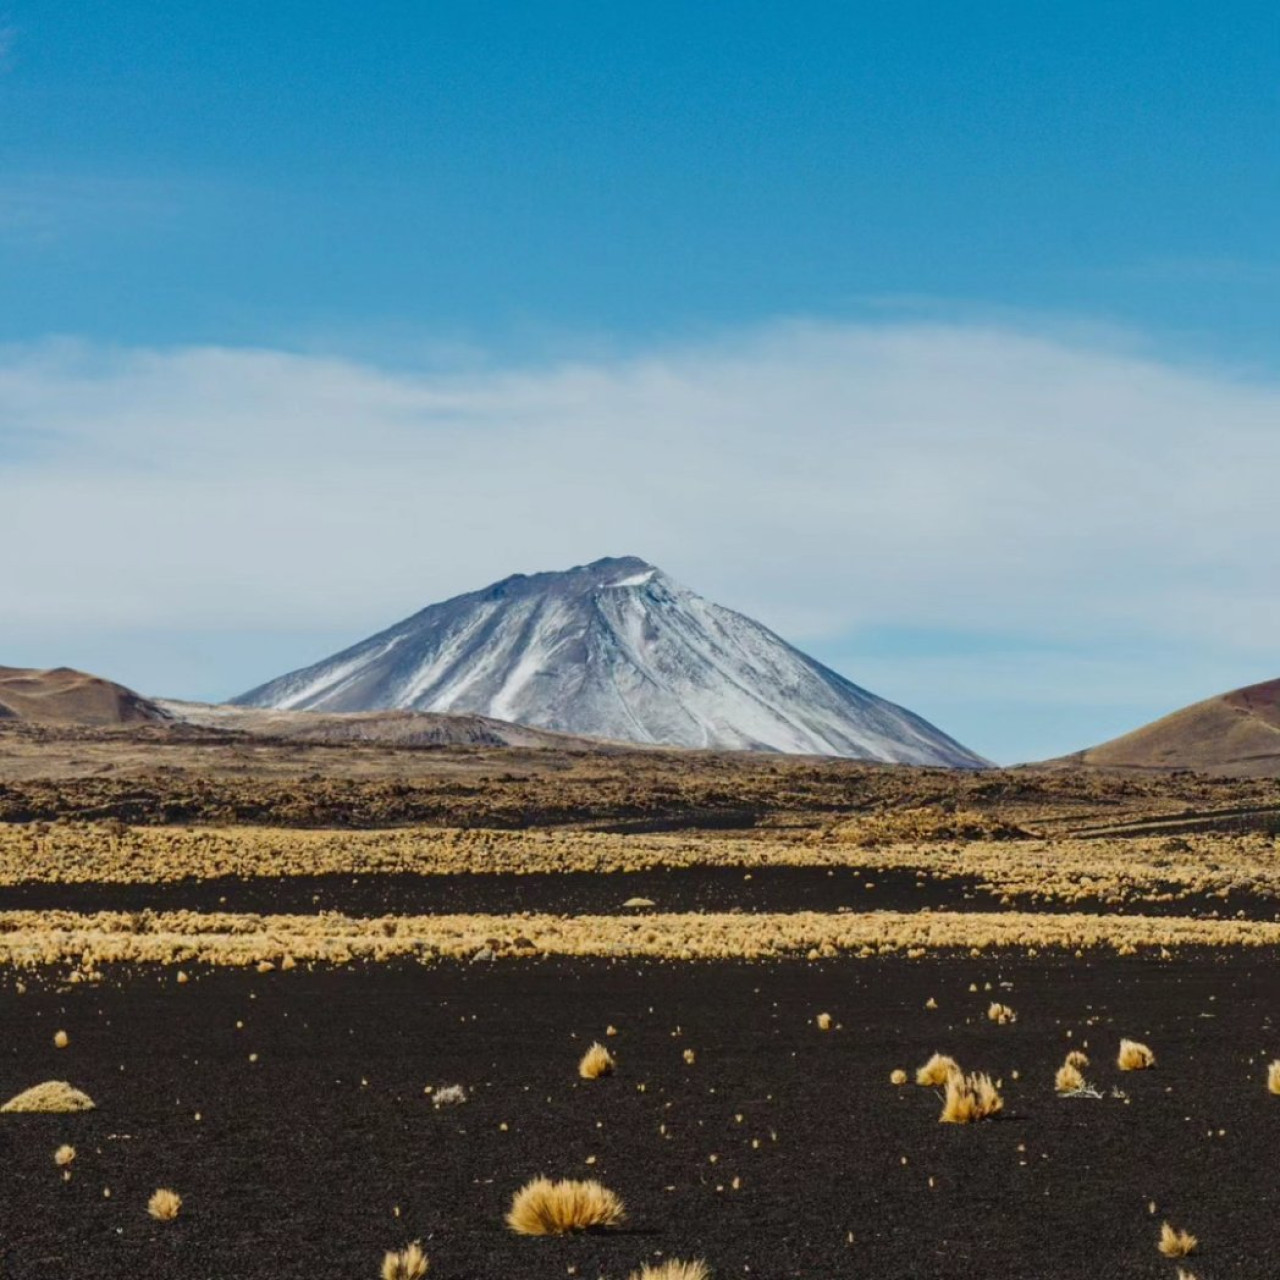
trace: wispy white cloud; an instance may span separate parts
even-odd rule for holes
[[[0,541],[9,549],[0,640],[60,628],[306,629],[371,630],[431,601],[505,575],[627,552],[647,556],[704,593],[754,614],[801,643],[828,644],[872,625],[1018,635],[1091,653],[1108,644],[1201,647],[1219,668],[1254,663],[1280,645],[1280,540],[1275,537],[1275,476],[1280,473],[1280,387],[1172,365],[1126,350],[991,327],[917,324],[851,326],[795,323],[639,357],[419,376],[340,359],[256,349],[117,350],[58,342],[0,351],[0,421],[21,447],[0,446]]]
[[[189,199],[193,183],[157,179],[104,177],[91,175],[30,173],[0,176],[0,242],[27,248],[50,245],[87,231],[122,229],[131,232],[143,231],[178,212]],[[3,66],[3,56],[0,48],[0,70]]]

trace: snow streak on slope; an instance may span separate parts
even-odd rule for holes
[[[236,699],[239,704],[290,710],[353,711],[396,709],[477,714],[563,732],[654,744],[834,755],[893,762],[973,767],[986,763],[916,715],[869,693],[803,654],[751,619],[700,598],[640,559],[609,558],[560,573],[517,575],[483,590],[440,603],[331,658],[273,681]]]

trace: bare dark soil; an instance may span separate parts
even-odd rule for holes
[[[645,899],[659,912],[913,911],[917,910],[1070,912],[1274,920],[1280,917],[1280,900],[1236,891],[1224,897],[1185,893],[1166,901],[1148,901],[1139,896],[1122,903],[1096,898],[1069,900],[999,894],[972,877],[918,877],[915,870],[766,866],[748,870],[734,867],[671,868],[610,874],[583,872],[414,875],[395,874],[193,878],[169,882],[109,883],[29,882],[0,886],[0,911],[189,911],[304,915],[330,911],[352,916],[549,913],[563,915],[611,915],[626,911],[629,899]],[[1155,885],[1154,892],[1169,892],[1175,887]]]
[[[1066,957],[689,964],[551,960],[282,972],[206,971],[180,986],[172,969],[109,973],[103,984],[59,986],[48,977],[0,978],[0,1097],[47,1078],[68,1079],[98,1100],[98,1111],[74,1116],[0,1116],[0,1273],[8,1280],[226,1280],[376,1276],[384,1250],[421,1237],[440,1280],[560,1280],[567,1275],[620,1279],[657,1254],[706,1257],[719,1277],[874,1277],[878,1280],[1096,1280],[1100,1275],[1171,1280],[1175,1269],[1154,1247],[1163,1217],[1201,1237],[1197,1275],[1273,1278],[1280,1249],[1274,1194],[1280,1101],[1264,1089],[1265,1063],[1280,1054],[1280,995],[1275,956],[1229,954],[1160,960]],[[627,1201],[631,1223],[617,1234],[561,1240],[515,1238],[501,1222],[513,1190],[533,1174],[599,1178]],[[913,1069],[937,1049],[1004,1079],[1006,1116],[977,1126],[940,1125],[933,1091],[889,1084],[893,1068]],[[1068,1048],[1088,1045],[1091,1079],[1128,1097],[1064,1100],[1052,1094],[1052,1073]],[[576,1077],[578,1055],[613,1024],[618,1074],[592,1083]],[[1112,1064],[1120,1035],[1146,1040],[1160,1059],[1154,1072],[1120,1074]],[[185,1197],[177,1222],[152,1222],[145,1201],[161,1185]],[[458,1083],[472,1093],[467,1104],[434,1110],[423,1087]],[[992,998],[1016,1008],[1017,1024],[996,1027],[984,1015]],[[68,1183],[51,1159],[62,1142],[78,1149]],[[813,1021],[824,1010],[838,1025],[824,1034]],[[52,1047],[57,1028],[70,1032],[69,1048]]]

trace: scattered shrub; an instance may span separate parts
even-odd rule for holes
[[[59,1029],[55,1034],[53,1038],[54,1046],[59,1049],[67,1048],[70,1042],[68,1033],[64,1030]]]
[[[64,1081],[47,1081],[32,1087],[20,1093],[0,1107],[0,1112],[22,1113],[26,1112],[55,1113],[81,1112],[94,1109],[95,1105],[90,1097]]]
[[[949,1079],[960,1074],[959,1064],[951,1057],[935,1052],[928,1061],[917,1071],[916,1081],[919,1086],[928,1087],[940,1087],[945,1085]]]
[[[890,1075],[890,1083],[896,1086],[902,1086],[907,1084],[909,1078],[907,1072],[902,1069],[894,1069]]]
[[[1013,1023],[1017,1021],[1017,1013],[1010,1007],[998,1002],[992,1002],[989,1007],[987,1013],[988,1019],[1001,1025]]]
[[[940,1116],[940,1122],[961,1124],[972,1123],[993,1117],[1003,1109],[1003,1100],[989,1076],[985,1074],[974,1074],[966,1076],[958,1072],[947,1079],[943,1110]]]
[[[151,1217],[159,1221],[173,1221],[178,1215],[182,1206],[182,1197],[173,1191],[168,1189],[157,1189],[148,1201],[147,1209]]]
[[[1080,1070],[1075,1064],[1068,1060],[1058,1070],[1055,1077],[1055,1091],[1060,1094],[1070,1094],[1082,1091],[1086,1086],[1086,1081]]]
[[[1267,1085],[1269,1092],[1276,1095],[1280,1095],[1280,1059],[1269,1064],[1267,1074]]]
[[[1118,1068],[1125,1071],[1143,1070],[1153,1068],[1155,1064],[1155,1056],[1151,1049],[1142,1043],[1122,1038],[1120,1045],[1117,1061]]]
[[[1065,1063],[1076,1068],[1081,1071],[1088,1067],[1090,1063],[1088,1056],[1082,1050],[1072,1050],[1066,1056]]]
[[[429,1268],[429,1261],[418,1242],[414,1241],[398,1252],[392,1251],[385,1254],[381,1272],[382,1280],[422,1280]]]
[[[826,1012],[818,1013],[815,1021],[818,1028],[823,1031],[827,1031],[831,1028],[833,1019],[830,1014]]]
[[[458,1105],[466,1102],[469,1098],[465,1089],[460,1083],[435,1089],[432,1093],[433,1106],[437,1108],[444,1106]]]
[[[644,1264],[639,1271],[632,1273],[628,1280],[710,1280],[710,1270],[706,1262],[702,1260],[684,1261],[672,1259],[659,1264]]]
[[[1182,1229],[1175,1230],[1166,1220],[1162,1225],[1161,1233],[1157,1248],[1165,1257],[1185,1257],[1195,1251],[1198,1242],[1195,1236]]]
[[[67,1167],[73,1162],[76,1157],[76,1151],[74,1147],[68,1144],[63,1144],[55,1150],[53,1158],[56,1165],[63,1168]]]
[[[615,1068],[615,1060],[608,1050],[598,1042],[593,1042],[579,1062],[579,1075],[585,1079],[595,1079],[612,1074]]]
[[[515,1193],[506,1221],[511,1230],[524,1235],[559,1235],[617,1226],[625,1219],[625,1210],[620,1198],[596,1181],[563,1180],[554,1182],[544,1177],[536,1177]]]

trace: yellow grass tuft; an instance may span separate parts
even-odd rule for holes
[[[1185,1257],[1195,1251],[1198,1242],[1196,1237],[1181,1229],[1175,1230],[1167,1221],[1162,1224],[1161,1234],[1157,1247],[1165,1257]]]
[[[995,1085],[987,1074],[962,1075],[958,1072],[947,1079],[943,1110],[940,1116],[940,1123],[972,1123],[993,1117],[1003,1109],[1003,1101]]]
[[[1072,1050],[1066,1056],[1065,1063],[1082,1071],[1089,1066],[1090,1061],[1086,1053],[1080,1050]]]
[[[382,1280],[422,1280],[429,1268],[429,1260],[422,1250],[419,1242],[414,1241],[398,1252],[389,1252],[385,1255],[381,1272]]]
[[[182,1206],[182,1197],[177,1193],[168,1189],[157,1189],[148,1201],[147,1209],[150,1216],[158,1221],[173,1221],[178,1215]]]
[[[818,1013],[815,1021],[818,1028],[823,1031],[827,1031],[831,1028],[833,1019],[830,1014],[826,1012]]]
[[[0,1108],[0,1112],[19,1113],[67,1113],[94,1110],[95,1104],[88,1095],[61,1081],[47,1081],[25,1090],[8,1101]]]
[[[989,1007],[987,1013],[988,1019],[1001,1025],[1013,1023],[1017,1021],[1017,1013],[1010,1007],[998,1002],[992,1002]]]
[[[706,1262],[701,1260],[686,1261],[671,1259],[659,1264],[644,1264],[637,1272],[633,1272],[628,1280],[710,1280],[710,1270]]]
[[[53,1037],[54,1046],[59,1049],[63,1049],[69,1046],[70,1041],[68,1033],[64,1030],[58,1030]]]
[[[615,1068],[615,1060],[608,1050],[598,1042],[593,1042],[579,1062],[579,1075],[585,1079],[595,1079],[612,1074]]]
[[[1083,1090],[1086,1086],[1086,1081],[1078,1067],[1070,1061],[1066,1061],[1058,1070],[1055,1077],[1055,1091],[1060,1094],[1070,1094]]]
[[[916,1073],[917,1085],[925,1087],[942,1087],[953,1077],[961,1074],[959,1064],[949,1056],[935,1052],[931,1057]]]
[[[59,1167],[65,1168],[71,1164],[76,1157],[76,1151],[74,1147],[68,1144],[63,1144],[56,1149],[53,1157],[55,1164]]]
[[[1269,1092],[1276,1095],[1280,1095],[1280,1059],[1269,1064],[1267,1074],[1267,1087]]]
[[[906,1071],[899,1068],[892,1071],[890,1075],[890,1083],[896,1086],[903,1086],[907,1084],[909,1078]]]
[[[1153,1068],[1156,1060],[1154,1054],[1150,1048],[1141,1043],[1126,1039],[1121,1039],[1117,1060],[1118,1068],[1125,1071],[1143,1070]]]
[[[509,1228],[519,1234],[540,1236],[559,1235],[617,1226],[625,1219],[625,1209],[619,1197],[596,1181],[563,1180],[554,1182],[544,1177],[536,1177],[516,1192],[505,1220]]]

